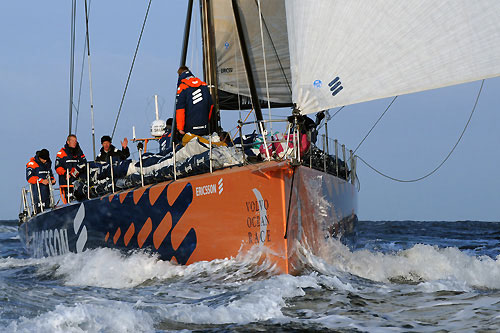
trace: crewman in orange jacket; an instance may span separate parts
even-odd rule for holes
[[[50,200],[49,179],[52,184],[55,184],[55,180],[52,172],[50,156],[47,149],[43,149],[36,152],[36,155],[30,159],[26,166],[26,178],[31,187],[35,206],[35,213],[39,213],[43,209],[48,209],[50,205]]]
[[[194,76],[186,66],[181,66],[178,70],[179,77],[177,86],[178,86],[176,98],[176,127],[181,135],[188,133],[202,136],[209,134],[209,123],[213,109],[213,101],[206,83]]]
[[[56,172],[59,176],[59,182],[62,200],[65,204],[68,197],[67,188],[71,188],[74,181],[85,171],[87,160],[77,141],[77,136],[72,134],[67,137],[66,145],[57,153],[57,155],[55,164]],[[69,184],[67,184],[67,178],[69,174]],[[72,193],[72,190],[69,191]]]

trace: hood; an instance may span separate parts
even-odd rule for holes
[[[191,71],[187,70],[183,72],[179,75],[178,79],[177,86],[179,86],[182,80],[187,78],[194,77],[194,76]]]

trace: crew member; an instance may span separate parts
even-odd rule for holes
[[[121,143],[122,149],[120,150],[110,143],[112,140],[110,136],[106,135],[101,138],[102,147],[99,154],[96,158],[96,162],[101,162],[110,163],[110,155],[114,161],[121,160],[126,160],[130,156],[130,152],[128,146],[128,140],[126,137]]]
[[[84,154],[79,145],[76,135],[70,134],[67,138],[66,144],[57,154],[55,165],[56,171],[59,176],[59,181],[61,197],[65,204],[68,197],[67,189],[70,188],[69,194],[73,193],[71,189],[73,183],[85,169],[87,161]],[[69,184],[67,184],[67,178],[69,175]]]
[[[49,152],[46,148],[41,150],[36,152],[36,155],[30,159],[26,166],[26,176],[27,180],[30,184],[35,206],[35,213],[41,212],[41,208],[48,209],[50,205],[50,198],[49,179],[52,185],[56,183],[52,172]]]
[[[176,102],[176,127],[181,135],[188,133],[202,136],[209,134],[209,123],[213,109],[213,101],[206,83],[194,76],[186,66],[181,66],[178,70],[179,78],[178,78]]]
[[[160,138],[159,141],[160,151],[159,149],[159,154],[164,156],[168,154],[168,153],[172,151],[172,146],[170,138],[172,137],[172,124],[173,120],[174,119],[171,118],[167,119],[165,129],[163,134]]]

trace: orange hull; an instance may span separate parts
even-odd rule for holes
[[[174,250],[178,247],[192,228],[196,231],[197,245],[186,264],[230,257],[249,250],[254,245],[263,245],[272,252],[271,258],[282,272],[291,273],[300,269],[294,259],[296,242],[305,242],[315,252],[320,248],[325,236],[350,227],[341,224],[356,217],[356,192],[353,186],[345,181],[327,174],[301,166],[297,167],[290,209],[288,213],[288,206],[293,168],[285,162],[266,162],[259,164],[231,168],[178,180],[168,185],[167,194],[168,198],[176,198],[189,182],[193,187],[193,200],[174,228],[167,222],[164,227],[164,235],[171,230],[171,240]],[[161,183],[151,187],[149,191],[150,198],[163,192],[168,183]],[[329,199],[337,200],[338,204],[331,202],[320,202]],[[287,213],[289,216],[287,238],[285,238],[287,227]],[[323,187],[326,195],[318,196]],[[134,192],[145,192],[142,188]],[[317,177],[327,178],[326,181]]]
[[[171,182],[164,182],[81,202],[76,202],[36,216],[20,227],[20,234],[34,256],[58,255],[68,251],[79,252],[89,248],[108,247],[126,249],[148,249],[159,253],[161,259],[187,264],[221,258],[235,257],[255,246],[266,246],[266,254],[281,272],[294,274],[302,268],[296,254],[297,244],[305,245],[314,253],[318,253],[322,245],[329,236],[351,230],[356,218],[356,191],[353,185],[337,177],[302,166],[292,167],[286,162],[271,161],[262,163],[223,169],[213,173],[191,176]]]

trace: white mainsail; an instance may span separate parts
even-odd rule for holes
[[[242,28],[245,38],[258,96],[260,100],[267,100],[267,89],[269,89],[269,101],[276,103],[291,103],[291,80],[285,4],[283,0],[271,0],[261,1],[262,29],[261,35],[258,1],[254,0],[237,0],[241,20]],[[218,0],[212,2],[212,13],[213,11],[219,89],[234,94],[244,96],[250,96],[247,79],[239,43],[231,0]],[[265,64],[262,47],[263,43],[266,56]],[[268,85],[266,83],[266,69]]]
[[[298,109],[305,114],[335,107],[477,80],[500,75],[500,0],[351,0],[347,1],[327,0],[286,0],[286,9],[292,80],[292,98]]]

